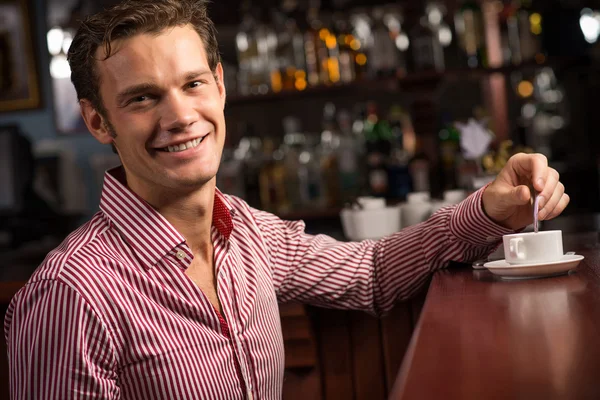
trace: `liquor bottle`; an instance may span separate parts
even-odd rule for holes
[[[301,130],[300,120],[296,117],[292,116],[288,116],[283,119],[284,133],[283,153],[284,153],[285,187],[286,196],[292,209],[301,209],[303,205],[302,201],[300,188],[301,184],[299,173],[300,169],[300,164],[299,157],[306,144],[305,134]]]
[[[439,133],[439,142],[441,157],[443,180],[443,186],[444,190],[451,190],[458,187],[457,172],[457,168],[460,156],[460,133],[456,127],[453,124],[450,116],[447,115],[442,118],[442,127]]]
[[[217,187],[224,193],[242,198],[246,198],[245,193],[244,180],[239,178],[243,172],[243,152],[238,149],[225,148],[223,151],[222,158],[216,178],[217,180]]]
[[[311,86],[316,86],[320,84],[326,84],[330,83],[329,74],[326,68],[327,66],[328,51],[325,43],[320,36],[324,35],[323,24],[320,18],[320,0],[311,0],[306,14],[306,18],[308,25],[304,35],[305,39],[305,56],[307,69],[308,83]]]
[[[295,77],[294,50],[293,48],[292,37],[293,32],[287,27],[287,16],[283,13],[276,9],[271,9],[271,15],[272,25],[277,37],[276,44],[274,51],[274,59],[271,65],[271,90],[276,93],[284,90],[289,91],[294,89]]]
[[[444,54],[437,32],[429,22],[426,11],[411,31],[411,50],[413,57],[413,70],[417,71],[432,70],[440,72],[445,69]]]
[[[299,22],[303,20],[296,13],[296,17],[293,15],[289,16],[286,21],[286,30],[288,31],[291,38],[291,46],[293,54],[292,59],[293,57],[294,84],[294,88],[299,91],[305,90],[308,84],[307,79],[307,70],[305,48],[304,35],[301,29],[303,27]]]
[[[390,127],[387,121],[380,119],[376,105],[373,101],[367,104],[367,116],[364,125],[364,132],[366,148],[367,176],[367,181],[370,194],[379,197],[388,197],[389,185],[387,169],[387,164],[391,149],[391,145],[392,135]]]
[[[259,178],[260,198],[263,209],[273,212],[286,212],[290,210],[290,205],[285,195],[285,168],[283,162],[283,154],[278,148],[277,150],[273,138],[265,138],[263,141],[263,152],[264,162],[259,174]]]
[[[395,55],[393,61],[395,63],[393,71],[397,77],[402,78],[408,73],[408,60],[410,56],[409,50],[410,46],[410,39],[408,33],[404,27],[404,18],[402,10],[399,6],[389,5],[384,8],[383,21],[388,31],[393,47],[390,51],[394,51]]]
[[[544,59],[542,51],[540,38],[539,36],[542,32],[542,16],[533,10],[531,0],[521,0],[517,2],[517,9],[516,13],[517,17],[522,56],[524,61],[530,61]]]
[[[384,21],[385,11],[383,7],[374,7],[372,14],[373,25],[372,27],[373,45],[369,54],[369,65],[370,75],[372,78],[381,77],[395,76],[398,63],[398,52],[394,41],[387,26]]]
[[[412,191],[412,183],[408,165],[410,159],[410,155],[403,147],[404,137],[403,139],[404,131],[403,121],[405,120],[404,111],[400,105],[393,105],[390,109],[388,118],[392,135],[392,146],[388,164],[389,197],[398,200],[404,200],[408,194]]]
[[[236,36],[236,48],[239,68],[238,77],[238,90],[240,94],[247,95],[253,93],[258,93],[258,88],[261,83],[261,78],[256,69],[256,61],[258,57],[258,46],[255,33],[257,23],[253,14],[248,11],[243,14],[243,18]]]
[[[342,13],[338,12],[333,14],[333,34],[336,36],[339,50],[339,64],[340,82],[347,83],[354,81],[357,75],[356,58],[357,53],[351,46],[353,40],[354,40],[348,20]]]
[[[444,67],[448,69],[458,69],[464,66],[465,61],[462,59],[460,49],[454,33],[454,27],[453,22],[449,20],[447,7],[441,1],[427,1],[425,9],[425,13],[429,24],[432,30],[436,33],[443,52]]]
[[[361,80],[368,77],[369,67],[370,62],[367,55],[372,51],[373,43],[372,27],[371,24],[372,22],[368,14],[365,10],[355,9],[350,16],[350,23],[352,27],[352,36],[350,39],[350,47],[356,52],[355,59],[357,74],[357,79]]]
[[[501,39],[501,46],[504,66],[510,64],[517,65],[521,64],[523,60],[521,46],[521,42],[517,13],[518,9],[516,3],[512,1],[508,1],[503,3],[498,15]]]
[[[467,64],[469,68],[487,67],[487,54],[482,10],[477,2],[472,0],[465,0],[455,16],[455,25],[460,45],[467,58]]]
[[[354,200],[359,194],[360,184],[361,186],[359,163],[360,145],[352,129],[352,118],[350,113],[346,110],[340,110],[337,115],[338,126],[340,131],[340,141],[338,161],[339,165],[340,193],[341,201],[345,204]]]
[[[333,103],[329,102],[324,105],[323,113],[322,128],[320,143],[318,150],[318,154],[321,166],[321,176],[322,176],[325,201],[327,207],[335,207],[340,204],[339,165],[339,159],[338,161],[340,142],[340,134],[337,126],[336,115],[336,108]]]
[[[298,173],[300,184],[300,196],[302,205],[307,208],[323,208],[325,205],[325,200],[320,161],[316,149],[319,138],[314,136],[306,136],[305,144],[299,156],[299,166]]]
[[[259,174],[264,162],[262,151],[262,140],[256,136],[253,126],[248,124],[242,124],[241,129],[241,137],[236,151],[243,163],[242,175],[244,198],[250,206],[257,208],[261,207],[259,180]]]

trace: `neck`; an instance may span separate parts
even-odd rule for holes
[[[205,255],[212,254],[208,251],[212,248],[211,233],[214,199],[216,187],[214,178],[200,188],[187,191],[179,191],[169,188],[162,190],[153,189],[142,193],[138,188],[130,188],[150,204],[173,225],[176,230],[184,236],[194,255]]]

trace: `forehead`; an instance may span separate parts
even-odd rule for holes
[[[101,82],[126,81],[145,79],[162,79],[171,74],[189,69],[208,68],[208,61],[203,41],[191,25],[168,28],[157,33],[141,33],[125,39],[121,39],[111,42],[111,54],[109,58],[105,59],[106,52],[103,46],[99,47],[96,53],[96,63]]]

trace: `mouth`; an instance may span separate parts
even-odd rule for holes
[[[177,145],[168,146],[163,148],[158,148],[157,150],[165,152],[173,153],[182,152],[186,150],[195,148],[201,144],[202,142],[206,137],[207,136],[203,136],[203,137],[187,141],[187,142]]]

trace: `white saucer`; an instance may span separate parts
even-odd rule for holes
[[[484,265],[489,271],[505,279],[522,279],[537,278],[565,274],[577,267],[580,262],[584,257],[580,255],[564,255],[560,260],[549,262],[545,262],[526,264],[510,264],[504,260],[500,260],[486,263]]]

